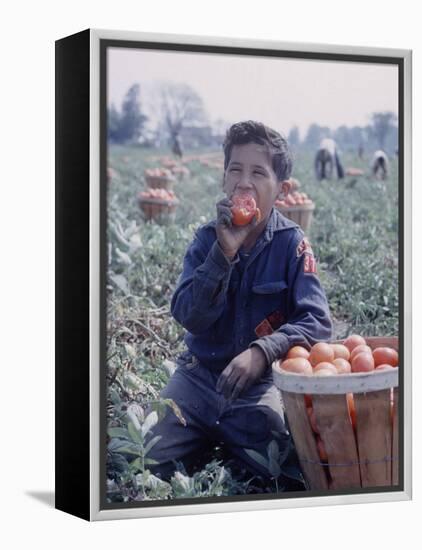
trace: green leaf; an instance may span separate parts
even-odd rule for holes
[[[131,454],[129,455],[139,456],[140,452],[137,450],[133,448],[127,447],[121,447],[123,448],[119,448],[118,452],[120,453]]]
[[[109,277],[114,284],[126,295],[130,294],[129,288],[127,280],[123,275],[119,274],[109,274]]]
[[[110,459],[109,466],[113,469],[121,473],[122,473],[128,470],[129,466],[129,464],[126,459],[122,455],[118,454],[112,454]]]
[[[158,435],[156,436],[148,442],[144,449],[144,455],[147,455],[148,453],[152,448],[162,437],[161,435]]]
[[[144,422],[142,426],[141,431],[143,438],[149,432],[151,428],[157,424],[158,420],[158,416],[156,411],[151,411],[153,412],[149,413]]]
[[[138,444],[142,444],[143,441],[141,436],[138,431],[135,427],[131,421],[128,424],[128,431],[132,440],[136,443]]]
[[[137,355],[136,351],[133,345],[125,343],[124,346],[126,352],[131,359],[136,359]]]
[[[292,451],[294,447],[293,441],[290,437],[285,443],[285,445],[282,451],[280,452],[279,457],[279,464],[283,464],[288,457],[291,451]]]
[[[144,384],[142,380],[132,372],[126,372],[124,376],[124,383],[126,387],[132,390],[137,391],[141,391],[144,386]]]
[[[113,437],[108,444],[108,450],[111,452],[120,452],[121,448],[127,446],[127,441],[114,438]]]
[[[119,259],[118,261],[124,265],[131,265],[132,263],[132,261],[130,257],[127,253],[123,252],[116,246],[115,249],[117,255]]]
[[[118,427],[112,427],[107,430],[108,435],[112,438],[118,438],[129,439],[129,433],[127,429],[126,428]]]
[[[110,398],[113,404],[117,406],[118,405],[120,405],[121,401],[120,397],[117,391],[113,388],[111,388],[109,394],[110,394]]]
[[[109,223],[110,228],[120,244],[128,248],[129,248],[130,244],[129,243],[126,239],[124,235],[124,232],[119,221],[117,219],[115,225],[111,220]]]
[[[126,413],[128,418],[133,424],[135,428],[139,431],[141,428],[140,420],[142,420],[143,422],[144,416],[144,412],[141,406],[136,403],[131,403],[127,408],[127,409]]]
[[[142,468],[142,466],[141,459],[138,457],[130,463],[131,470],[132,469],[136,469],[141,470]]]
[[[166,399],[156,402],[152,403],[151,407],[153,411],[157,413],[158,417],[158,421],[161,421],[165,416],[167,412],[167,399]]]
[[[264,467],[269,471],[269,461],[263,456],[256,451],[252,449],[248,449],[244,448],[245,452],[258,463],[262,465]]]
[[[153,459],[149,458],[145,458],[144,460],[144,464],[146,465],[150,465],[159,464],[159,462]]]
[[[270,456],[269,461],[268,470],[272,476],[276,478],[280,476],[281,471],[280,466],[278,460],[274,460],[274,458]]]
[[[274,440],[273,440],[268,444],[267,449],[269,459],[275,462],[278,462],[279,458],[279,447],[276,441]]]

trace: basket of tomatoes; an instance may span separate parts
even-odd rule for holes
[[[317,343],[309,351],[299,345],[291,348],[284,359],[273,363],[273,381],[281,391],[287,417],[305,479],[309,489],[316,490],[388,486],[399,485],[398,444],[398,411],[399,361],[397,337],[365,337],[352,335],[343,340],[330,343]]]
[[[174,181],[175,179],[170,169],[162,168],[151,168],[145,170],[144,174],[146,183],[149,188],[158,188],[165,189],[169,190],[173,188]]]
[[[315,205],[305,192],[293,191],[286,196],[283,200],[276,200],[275,205],[277,209],[279,209],[282,214],[296,223],[307,233],[311,224],[314,208],[315,210]]]
[[[295,178],[291,177],[290,177],[288,181],[291,183],[291,192],[298,191],[301,186],[301,184],[299,180]]]
[[[146,191],[141,191],[138,196],[138,204],[146,221],[154,220],[158,223],[165,223],[174,219],[176,207],[180,203],[173,191],[159,188],[151,188]]]

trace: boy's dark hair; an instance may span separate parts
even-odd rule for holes
[[[252,142],[262,145],[266,145],[269,153],[272,159],[272,166],[279,181],[284,181],[290,177],[292,170],[292,156],[286,140],[281,134],[270,128],[262,123],[250,120],[233,124],[227,131],[223,145],[224,155],[224,168],[226,171],[229,162],[233,146],[236,145],[247,144]]]

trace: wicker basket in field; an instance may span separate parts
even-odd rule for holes
[[[398,384],[399,378],[399,368],[376,372],[343,374],[324,377],[308,376],[282,371],[277,361],[273,366],[274,383],[281,391],[289,424],[308,489],[316,490],[361,488],[399,485],[399,478]],[[398,337],[367,337],[366,342],[371,348],[388,347],[398,350]],[[312,399],[314,430],[312,426],[306,405]],[[318,438],[322,441],[326,454],[323,460],[318,449]],[[320,435],[315,436],[315,424]],[[350,401],[354,408],[350,410]]]
[[[313,213],[315,206],[314,202],[309,204],[305,204],[293,206],[285,207],[277,206],[278,209],[284,216],[298,224],[303,230],[305,233],[309,231],[311,225]]]
[[[291,184],[291,192],[298,191],[301,186],[301,185],[300,181],[295,178],[291,177],[290,176],[289,180]]]
[[[145,180],[147,187],[152,188],[158,188],[162,189],[171,190],[173,186],[175,179],[170,169],[160,168],[155,168],[149,168],[145,169],[144,174]]]
[[[160,188],[164,189],[169,190],[173,189],[174,181],[174,176],[157,176],[145,175],[145,180],[148,187],[153,188]]]
[[[160,224],[164,224],[174,220],[175,216],[175,212],[179,202],[179,201],[176,197],[171,200],[149,197],[145,198],[139,198],[138,203],[141,210],[146,221],[154,221]]]

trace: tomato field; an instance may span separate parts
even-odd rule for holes
[[[145,170],[160,167],[162,159],[171,156],[169,151],[117,146],[109,147],[107,194],[107,345],[107,411],[108,433],[107,468],[107,499],[116,502],[282,491],[276,482],[267,486],[257,486],[254,480],[237,477],[226,462],[221,448],[192,476],[187,475],[182,464],[169,483],[150,474],[148,452],[145,437],[153,424],[162,417],[168,407],[183,421],[183,415],[176,403],[159,398],[159,392],[169,378],[175,358],[184,349],[182,328],[170,317],[169,303],[181,270],[183,256],[196,228],[215,216],[215,204],[222,196],[222,151],[188,151],[183,170],[177,172],[173,190],[179,201],[173,217],[166,223],[145,222],[138,204],[138,193],[146,191]],[[292,175],[301,182],[300,191],[306,192],[316,205],[308,236],[317,260],[318,274],[327,296],[335,330],[334,339],[341,339],[353,333],[369,336],[398,335],[398,183],[397,160],[392,158],[390,177],[383,181],[370,177],[369,159],[361,160],[351,153],[343,155],[343,165],[363,170],[366,174],[318,182],[314,177],[313,154],[297,152]],[[154,404],[154,415],[144,416],[145,404]],[[273,445],[268,453],[278,453]]]

